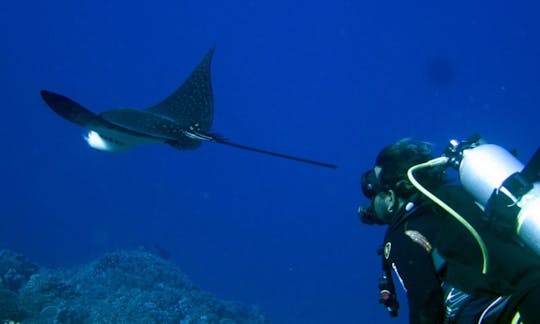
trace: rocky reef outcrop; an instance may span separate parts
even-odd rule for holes
[[[51,269],[40,267],[23,256],[3,249],[0,253],[0,323],[165,323],[228,323],[269,323],[268,318],[257,308],[236,302],[222,300],[202,290],[192,283],[186,275],[170,262],[145,250],[122,251],[106,254],[90,264],[70,269]]]

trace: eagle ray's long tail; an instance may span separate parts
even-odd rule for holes
[[[212,142],[230,146],[246,150],[260,153],[282,158],[296,161],[310,164],[328,168],[336,169],[337,165],[332,164],[313,160],[299,157],[285,154],[266,150],[244,145],[231,142],[222,138],[216,138],[214,137]]]

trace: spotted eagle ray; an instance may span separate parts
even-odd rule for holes
[[[157,104],[143,110],[127,108],[111,109],[98,114],[92,112],[73,100],[59,94],[46,90],[41,90],[41,97],[52,110],[62,117],[87,129],[85,140],[91,147],[101,151],[114,152],[119,152],[127,150],[136,145],[150,143],[164,143],[181,150],[193,150],[200,146],[203,141],[217,143],[264,154],[330,168],[336,168],[336,165],[244,145],[232,142],[210,130],[213,121],[214,105],[210,71],[211,62],[215,48],[213,46],[183,84],[164,100]]]

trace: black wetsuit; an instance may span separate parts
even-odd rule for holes
[[[390,226],[385,237],[385,244],[389,250],[385,256],[388,263],[399,274],[407,291],[410,313],[410,323],[442,323],[444,318],[445,307],[441,285],[443,281],[475,297],[515,296],[507,308],[507,314],[501,315],[502,323],[509,321],[518,309],[526,323],[540,323],[540,256],[510,238],[504,239],[493,230],[485,215],[468,195],[458,186],[446,186],[435,194],[453,208],[473,226],[483,239],[487,247],[489,258],[489,267],[486,275],[482,274],[482,254],[477,242],[465,227],[447,213],[432,203],[425,201],[419,202],[409,215],[402,217]],[[444,267],[439,272],[435,268],[432,254],[428,252],[429,248],[412,239],[416,232],[426,238],[432,251],[436,249],[446,262]]]

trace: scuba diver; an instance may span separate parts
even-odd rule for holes
[[[362,192],[372,202],[358,209],[360,220],[367,225],[388,225],[382,246],[378,251],[382,259],[382,274],[379,280],[379,302],[385,305],[391,316],[397,316],[399,307],[394,286],[392,270],[403,286],[408,298],[410,323],[540,323],[540,214],[540,149],[525,167],[504,149],[492,144],[487,144],[478,136],[462,142],[452,141],[442,157],[434,158],[430,143],[410,139],[402,139],[386,147],[378,154],[373,168],[362,175]],[[450,177],[450,171],[458,169],[458,177]]]

